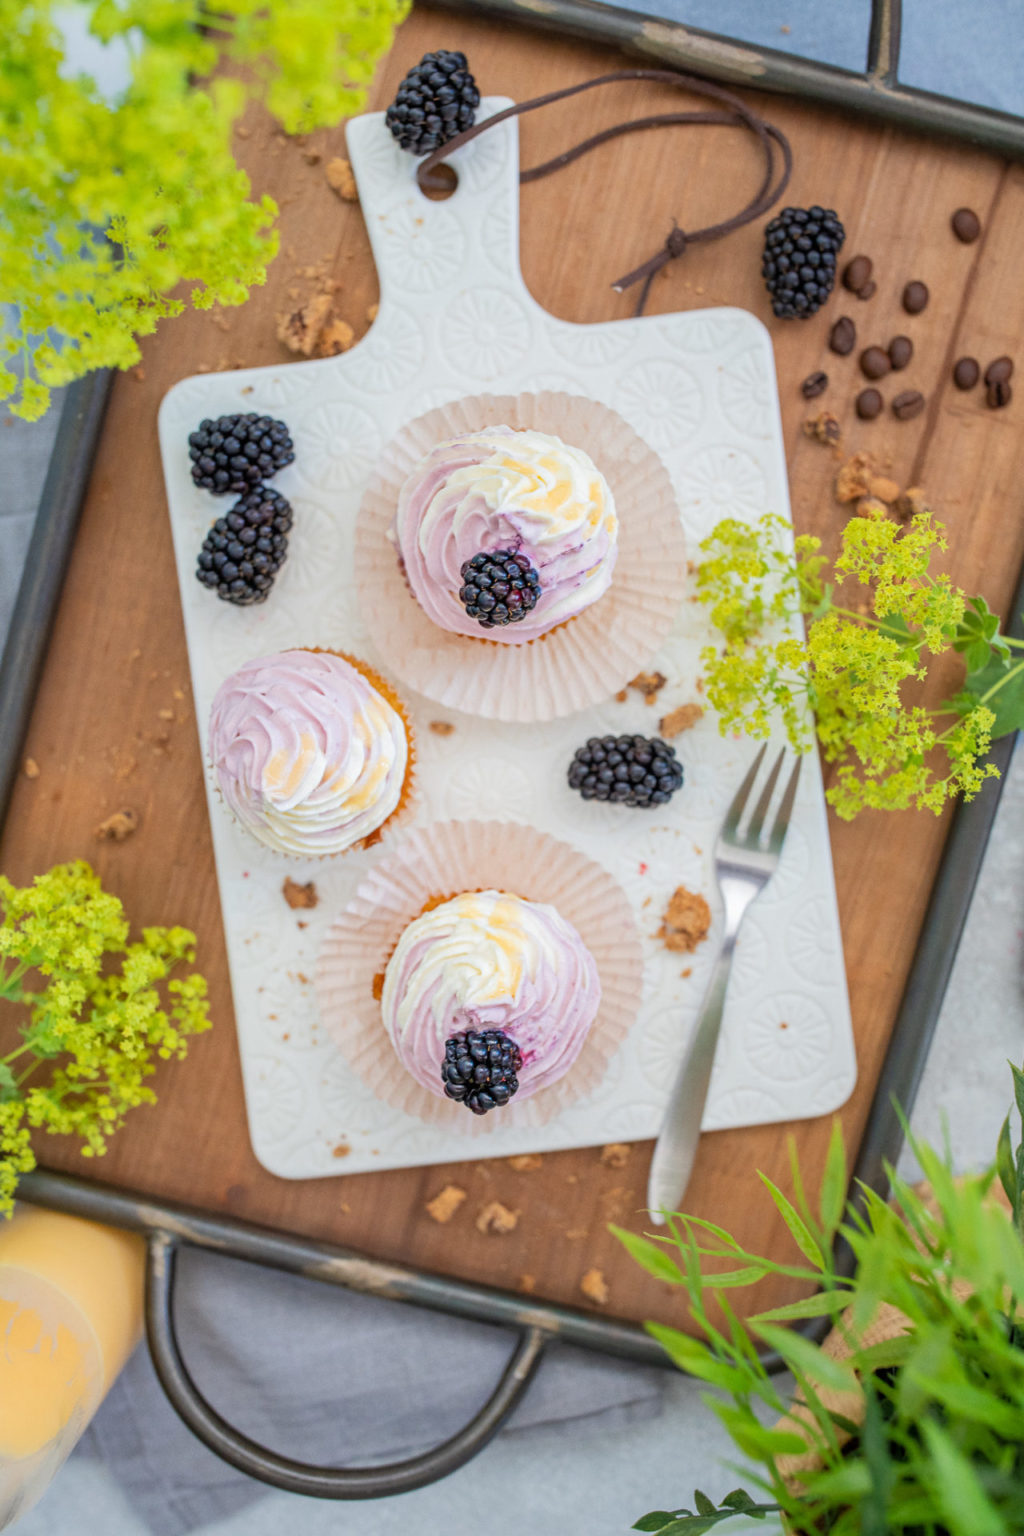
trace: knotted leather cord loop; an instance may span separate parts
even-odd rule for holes
[[[628,69],[605,75],[511,106],[455,136],[425,158],[418,171],[421,186],[429,186],[429,173],[455,150],[501,122],[607,83],[647,80],[678,86],[721,103],[725,110],[666,113],[622,122],[595,134],[549,160],[520,173],[521,185],[563,168],[601,144],[622,134],[651,128],[689,124],[708,124],[746,128],[755,134],[764,154],[765,172],[756,194],[741,212],[724,221],[691,232],[674,225],[662,247],[644,263],[611,284],[618,293],[640,281],[643,285],[634,313],[641,315],[654,277],[663,266],[682,255],[690,244],[710,241],[732,232],[766,212],[784,192],[792,173],[792,152],[786,135],[724,89],[682,72],[651,69]],[[775,146],[781,155],[781,170],[776,171]]]

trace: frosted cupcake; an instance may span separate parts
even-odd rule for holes
[[[545,432],[498,425],[438,442],[403,483],[389,536],[396,547],[410,589],[428,617],[443,630],[520,646],[575,618],[604,595],[611,582],[617,554],[618,524],[613,495],[603,475],[586,453]]]
[[[213,702],[209,724],[209,751],[220,792],[241,825],[261,843],[275,851],[301,857],[332,855],[377,840],[384,825],[400,811],[411,789],[412,740],[402,706],[385,682],[361,663],[329,651],[295,649],[251,660],[222,682]]]
[[[522,1100],[560,1080],[574,1065],[600,1009],[601,986],[595,962],[576,929],[552,906],[491,889],[460,894],[430,906],[406,927],[386,965],[381,994],[382,1023],[403,1066],[425,1089],[456,1100],[479,1115],[507,1103],[517,1092]]]

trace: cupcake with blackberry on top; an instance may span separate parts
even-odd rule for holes
[[[687,586],[686,549],[678,504],[664,463],[623,417],[605,405],[575,394],[543,390],[535,394],[468,397],[434,409],[403,426],[379,456],[356,523],[355,568],[363,618],[375,646],[395,675],[436,702],[488,718],[525,722],[552,719],[603,702],[648,665],[671,631]]]
[[[209,754],[223,800],[247,833],[274,851],[301,857],[327,856],[374,843],[410,801],[414,747],[405,708],[389,684],[361,661],[328,650],[294,649],[248,661],[222,683],[214,699],[209,722]]]

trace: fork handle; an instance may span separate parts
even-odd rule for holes
[[[655,1148],[649,1175],[647,1202],[652,1222],[661,1226],[667,1220],[663,1213],[677,1210],[689,1181],[696,1153],[722,1019],[736,939],[735,934],[727,934],[718,958],[689,1044],[678,1071]]]

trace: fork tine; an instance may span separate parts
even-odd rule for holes
[[[763,825],[785,756],[785,750],[779,752],[754,811],[746,835],[746,840],[750,843],[757,843],[760,838]]]
[[[744,810],[748,796],[759,771],[767,749],[766,742],[756,756],[748,772],[736,793],[728,810],[719,835],[721,837],[731,837],[735,832],[740,818]]]
[[[778,853],[781,849],[789,823],[796,795],[803,758],[799,755],[787,785],[769,836],[769,852]]]

